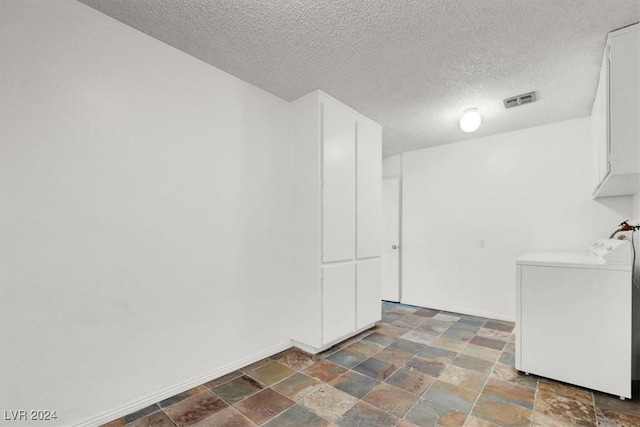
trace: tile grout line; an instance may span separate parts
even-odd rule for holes
[[[596,427],[598,427],[600,424],[598,417],[597,409],[595,401],[595,395],[593,391],[591,389],[590,392],[593,408],[594,412],[595,422]]]
[[[163,409],[165,408],[161,408],[161,410],[171,421],[175,426],[179,427],[179,424]]]
[[[534,401],[532,417],[531,425],[533,425],[533,420],[535,416],[538,398],[539,386],[539,381],[536,382],[536,387],[534,395]]]

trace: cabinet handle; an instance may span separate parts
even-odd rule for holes
[[[398,249],[397,248],[397,245],[393,245],[392,248],[394,250]]]

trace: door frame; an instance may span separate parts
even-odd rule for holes
[[[402,258],[403,248],[402,239],[403,211],[402,207],[403,203],[403,181],[401,176],[385,176],[381,181],[389,181],[393,180],[398,182],[398,250],[398,302],[402,303]],[[383,205],[382,209],[384,213],[385,208]]]

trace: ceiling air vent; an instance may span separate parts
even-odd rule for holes
[[[531,92],[512,97],[504,99],[504,105],[506,109],[523,105],[531,103],[536,101],[536,96],[535,91]]]

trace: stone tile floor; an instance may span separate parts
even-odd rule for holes
[[[327,426],[354,427],[471,426],[475,427],[494,426],[640,426],[640,396],[635,392],[633,400],[621,401],[617,397],[518,372],[514,368],[514,323],[386,302],[382,306],[382,320],[375,327],[316,356],[306,354],[296,349],[290,349],[109,423],[105,426],[151,427],[276,426],[306,427]]]

